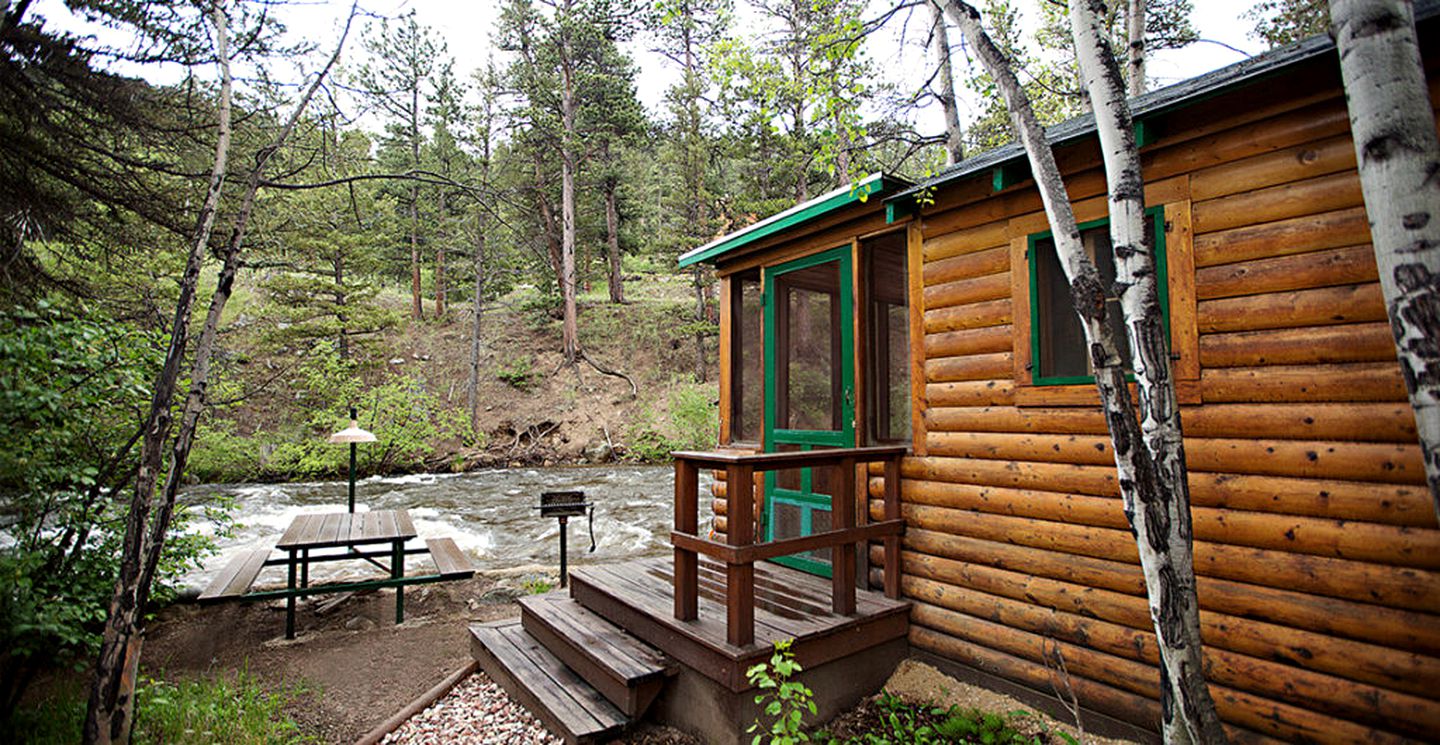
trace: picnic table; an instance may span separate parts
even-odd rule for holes
[[[200,601],[286,599],[286,639],[293,639],[296,603],[300,597],[392,587],[396,589],[396,624],[404,622],[404,586],[470,578],[474,573],[471,563],[451,538],[425,539],[423,547],[405,545],[418,536],[408,512],[402,509],[348,513],[298,514],[273,548],[245,550],[233,558],[200,596]],[[363,560],[386,572],[386,578],[309,586],[309,568],[315,562]],[[287,567],[286,589],[249,591],[261,571],[268,566]],[[435,573],[405,576],[405,556],[427,554],[435,564]],[[272,551],[283,552],[283,557],[270,558]]]

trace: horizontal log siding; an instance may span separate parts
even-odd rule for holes
[[[1204,133],[1147,148],[1144,159],[1151,203],[1188,203],[1195,269],[1189,285],[1198,340],[1198,391],[1183,409],[1207,669],[1222,717],[1237,741],[1399,742],[1440,732],[1440,542],[1378,285],[1342,99],[1314,95],[1299,105],[1267,102],[1258,120],[1255,106],[1218,106],[1182,116],[1168,131],[1185,132],[1188,115]],[[1035,190],[1026,186],[993,196],[972,182],[938,192],[923,217],[923,326],[925,455],[903,463],[903,592],[916,603],[910,640],[917,647],[1048,692],[1061,657],[1082,703],[1149,728],[1157,724],[1157,656],[1134,543],[1122,509],[1105,422],[1095,406],[1070,406],[1081,394],[1054,395],[1052,404],[1038,406],[1018,353],[1029,336],[1029,304],[1013,301],[1027,270],[1010,262],[1011,242],[1045,222]],[[1091,145],[1058,154],[1081,220],[1103,215],[1104,180]],[[879,518],[881,479],[871,467],[871,517]]]

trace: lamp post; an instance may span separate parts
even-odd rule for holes
[[[356,464],[357,444],[375,442],[377,438],[371,433],[358,427],[357,411],[356,407],[350,407],[350,427],[335,433],[329,437],[329,442],[335,444],[349,444],[350,457],[349,462],[349,476],[348,507],[349,513],[354,513],[355,509]]]

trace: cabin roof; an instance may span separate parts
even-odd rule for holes
[[[911,187],[912,183],[901,178],[878,172],[868,175],[852,185],[845,185],[714,240],[683,254],[679,259],[679,267],[685,267],[702,262],[715,263],[721,256],[763,238],[815,219],[858,202],[866,202],[872,196],[883,196]]]
[[[1145,121],[1162,114],[1185,108],[1221,94],[1281,73],[1308,61],[1334,54],[1335,44],[1328,34],[1320,34],[1142,95],[1130,100],[1132,116],[1143,145]],[[901,200],[909,199],[912,204],[917,194],[927,193],[934,188],[982,175],[992,175],[997,191],[1015,180],[1006,170],[1025,169],[1028,178],[1028,163],[1023,145],[1013,142],[951,166],[907,189],[884,197],[891,216],[906,214],[914,209]],[[1070,143],[1095,133],[1094,114],[1086,114],[1046,128],[1046,140],[1053,146]],[[1417,25],[1440,15],[1440,0],[1418,0],[1413,7]]]

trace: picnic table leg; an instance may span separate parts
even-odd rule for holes
[[[303,549],[301,563],[301,575],[300,586],[303,588],[308,588],[308,571],[310,559],[309,554],[309,549]]]
[[[296,588],[297,558],[295,549],[287,550],[288,579],[286,588],[292,592],[286,599],[286,639],[295,639],[295,620],[296,598],[293,592]]]
[[[404,558],[403,547],[404,541],[398,540],[392,543],[392,554],[391,577],[398,579],[404,576]],[[396,585],[396,607],[395,612],[397,625],[403,623],[404,613],[404,585]]]

